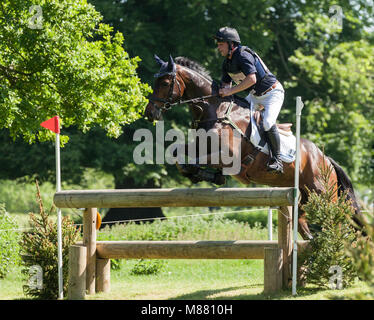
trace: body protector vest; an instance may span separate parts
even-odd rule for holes
[[[259,78],[260,82],[268,73],[269,75],[270,71],[262,60],[257,53],[248,47],[244,46],[242,46],[241,49],[242,52],[243,50],[248,52],[254,57],[255,63],[255,67],[257,71]]]
[[[270,71],[262,60],[256,52],[249,48],[244,46],[242,46],[236,50],[239,50],[238,53],[233,55],[232,59],[225,59],[223,66],[223,76],[221,81],[224,83],[228,83],[232,80],[237,84],[241,83],[246,77],[247,72],[248,73],[256,72],[256,83],[249,88],[245,90],[249,92],[249,93],[259,95],[270,87],[276,82],[276,78]],[[245,65],[241,64],[240,60],[242,56],[250,56],[251,65],[244,61]],[[246,74],[244,72],[245,69]]]

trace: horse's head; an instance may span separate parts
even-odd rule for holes
[[[155,58],[160,67],[159,72],[154,75],[156,79],[154,84],[153,93],[151,97],[149,98],[149,102],[145,110],[145,117],[151,122],[162,119],[162,113],[168,109],[169,109],[171,104],[176,101],[183,96],[184,91],[184,87],[181,83],[181,78],[177,76],[177,66],[173,60],[173,59],[170,55],[168,62],[166,62],[161,59],[155,54]]]

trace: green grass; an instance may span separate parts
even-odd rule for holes
[[[292,297],[290,289],[270,297],[263,295],[263,260],[167,260],[165,268],[159,274],[135,276],[128,273],[137,260],[122,260],[121,270],[111,271],[111,293],[99,293],[85,298],[89,300],[188,300],[192,299],[203,300],[217,300],[221,299],[248,300],[276,299],[283,300],[325,300],[346,298],[360,292],[364,292],[370,290],[365,283],[357,281],[352,288],[341,290],[322,290],[310,285],[305,288],[298,288],[298,296]],[[26,299],[21,288],[26,282],[22,281],[21,268],[17,267],[4,279],[0,279],[0,300]]]
[[[241,291],[253,288],[260,293],[263,288],[263,260],[167,260],[166,265],[162,272],[156,275],[142,276],[133,276],[128,273],[136,261],[127,259],[120,270],[116,271],[112,271],[112,279],[111,292],[106,294],[102,293],[92,296],[88,296],[88,299],[157,299],[216,299],[220,297],[220,291],[226,292],[224,298],[231,294],[236,294]]]
[[[23,280],[24,276],[21,273],[21,267],[18,266],[13,268],[11,272],[3,279],[0,279],[0,300],[26,299],[27,297],[23,294],[23,290],[22,288],[26,283],[27,282]]]
[[[272,296],[263,295],[263,260],[168,260],[166,268],[159,275],[139,276],[132,276],[128,273],[135,261],[127,260],[120,271],[112,271],[111,278],[111,293],[99,293],[85,298],[91,300],[218,300],[222,299],[245,300],[261,300],[265,299],[288,300],[326,300],[347,298],[357,293],[370,290],[365,283],[357,281],[351,288],[340,290],[322,290],[311,285],[304,288],[298,288],[298,295],[294,298],[289,289]]]
[[[282,300],[325,300],[346,298],[360,292],[369,291],[368,287],[362,282],[357,281],[353,287],[343,290],[321,290],[312,285],[305,288],[298,288],[298,295],[293,297],[290,290],[283,291],[276,295],[266,297],[263,293],[263,260],[168,260],[166,268],[159,275],[139,276],[129,276],[129,271],[135,262],[131,260],[127,260],[120,271],[112,271],[111,288],[111,293],[101,293],[86,297],[87,299],[100,300],[193,300],[218,300],[222,299],[249,300],[277,299]]]

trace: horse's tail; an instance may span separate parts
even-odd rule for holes
[[[347,200],[351,200],[352,205],[355,211],[355,215],[353,219],[360,227],[364,227],[361,221],[360,220],[361,216],[361,212],[355,196],[353,187],[352,183],[347,175],[344,171],[332,158],[328,157],[329,160],[333,166],[337,175],[338,185],[338,195],[340,195],[345,191],[347,191],[347,197],[346,195]]]

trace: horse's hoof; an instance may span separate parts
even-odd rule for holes
[[[284,173],[282,169],[267,168],[267,172],[275,174],[278,174],[279,175]]]
[[[215,176],[214,183],[218,185],[224,185],[226,182],[226,177],[221,174],[216,174]]]

